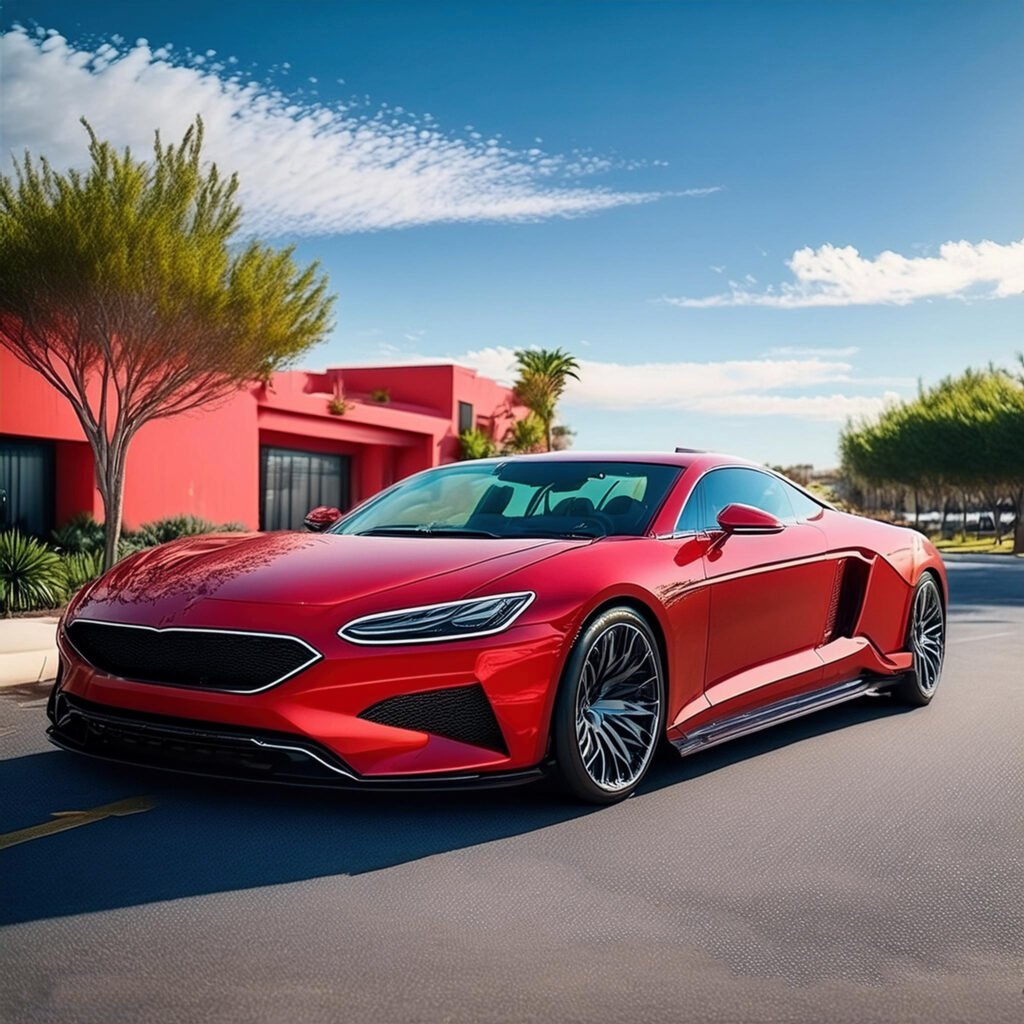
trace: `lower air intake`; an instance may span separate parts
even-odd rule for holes
[[[471,685],[400,695],[380,701],[361,712],[358,717],[379,724],[429,733],[471,745],[506,753],[507,747],[492,708],[480,684]]]

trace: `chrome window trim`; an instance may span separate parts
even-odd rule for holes
[[[824,509],[836,510],[833,505],[811,493],[770,468],[740,463],[727,463],[708,467],[701,472],[694,482],[676,519],[677,527],[696,489],[704,478],[717,470],[732,469],[743,469],[761,473],[775,479],[796,489]],[[694,530],[681,530],[675,529],[667,534],[658,535],[658,539],[674,539],[705,534],[709,533],[708,529]],[[798,518],[797,522],[803,522],[807,521]]]
[[[366,646],[397,646],[458,641],[499,634],[511,627],[533,602],[536,598],[536,593],[532,591],[520,591],[488,595],[478,595],[457,600],[417,606],[412,606],[361,616],[346,623],[338,629],[337,635],[346,642]],[[527,597],[527,599],[508,621],[497,628],[469,633],[417,639],[362,639],[346,635],[346,630],[361,623],[408,613],[412,613],[492,600]]]
[[[229,693],[243,695],[260,693],[279,685],[323,659],[323,654],[302,638],[291,634],[213,628],[209,627],[159,627],[94,619],[86,617],[78,617],[63,625],[63,634],[68,643],[83,660],[92,665],[88,658],[76,646],[67,629],[76,622],[86,622],[98,625],[141,630],[156,633],[212,633],[216,634],[292,640],[300,644],[312,653],[313,657],[298,667],[275,680],[257,689],[238,690],[221,687],[195,687],[177,686],[172,683],[159,683],[114,676],[145,685],[170,687],[196,692]],[[101,667],[93,665],[98,671],[105,672]]]

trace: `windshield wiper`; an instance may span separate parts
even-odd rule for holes
[[[586,539],[588,540],[599,539],[608,535],[604,533],[577,531],[565,531],[550,530],[546,531],[539,531],[521,535],[530,538],[545,538]]]
[[[489,531],[452,527],[418,526],[397,524],[393,525],[377,527],[358,532],[357,536],[452,536],[500,539],[500,535]]]

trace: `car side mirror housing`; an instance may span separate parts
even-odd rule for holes
[[[310,511],[305,517],[303,522],[306,529],[312,532],[323,532],[341,518],[342,513],[338,508],[331,506],[318,506]]]
[[[781,532],[784,528],[784,524],[770,513],[752,506],[739,503],[732,503],[723,508],[717,517],[717,522],[725,534],[764,534]]]

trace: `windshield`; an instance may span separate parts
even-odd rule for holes
[[[642,535],[680,470],[672,465],[633,463],[514,459],[498,462],[474,462],[428,471],[395,486],[342,520],[328,532],[345,534],[482,536],[487,537],[589,537]]]

